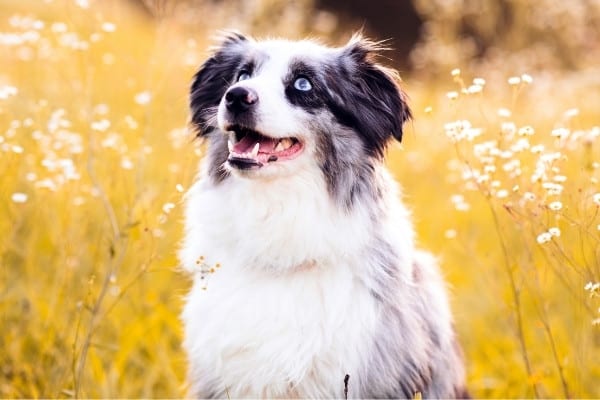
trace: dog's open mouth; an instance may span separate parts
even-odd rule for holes
[[[303,149],[303,145],[301,141],[294,137],[278,138],[274,138],[266,136],[256,131],[236,125],[234,125],[227,130],[235,132],[228,142],[229,153],[228,162],[231,166],[241,169],[259,168],[269,163],[279,162],[293,159],[299,155]]]

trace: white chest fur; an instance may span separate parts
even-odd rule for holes
[[[369,276],[366,272],[369,260],[363,249],[373,238],[375,229],[381,235],[403,238],[401,246],[412,246],[412,232],[406,218],[398,218],[395,223],[385,225],[374,221],[368,209],[359,207],[350,215],[332,202],[318,174],[308,173],[282,181],[269,183],[234,178],[215,185],[203,177],[190,191],[187,198],[186,235],[180,255],[187,270],[195,274],[195,281],[182,316],[186,327],[184,346],[189,354],[195,392],[205,395],[222,395],[225,391],[232,397],[274,396],[279,397],[316,397],[343,396],[345,374],[353,375],[366,355],[361,341],[371,337],[379,316],[378,304],[370,292]],[[221,264],[217,271],[201,280],[196,261],[201,255],[207,265]],[[392,201],[388,211],[406,213],[397,201]]]
[[[354,375],[358,361],[363,355],[359,353],[361,338],[370,337],[375,318],[375,306],[365,287],[341,266],[317,267],[276,276],[260,272],[227,270],[226,266],[212,277],[207,290],[192,290],[183,317],[188,322],[185,345],[193,362],[203,375],[196,379],[217,391],[226,389],[231,397],[263,396],[274,397],[326,397],[334,395],[342,396],[344,374]]]
[[[215,186],[204,177],[192,187],[187,197],[186,236],[180,255],[185,267],[193,271],[196,259],[202,255],[209,264],[219,263],[237,268],[248,268],[268,270],[274,273],[288,271],[308,261],[340,262],[340,256],[344,259],[353,257],[372,238],[374,223],[368,210],[358,207],[350,215],[333,202],[318,171],[303,170],[295,176],[271,181],[261,181],[233,177]]]

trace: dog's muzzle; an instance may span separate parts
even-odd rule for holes
[[[229,89],[225,94],[223,100],[226,112],[225,118],[227,122],[224,130],[230,134],[228,145],[229,155],[227,161],[229,166],[241,170],[250,170],[259,169],[268,164],[290,160],[298,156],[303,151],[303,144],[297,137],[274,137],[256,129],[257,125],[255,121],[259,98],[257,92],[250,88],[242,86],[236,86]]]

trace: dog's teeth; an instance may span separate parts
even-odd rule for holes
[[[228,149],[231,154],[233,152],[233,148],[234,146],[231,140],[228,140]]]
[[[251,152],[252,157],[255,158],[257,157],[259,151],[259,147],[260,147],[259,143],[257,142],[253,148],[253,150]]]
[[[283,148],[284,149],[288,149],[292,144],[292,140],[288,138],[283,138],[280,143],[282,144]]]
[[[282,141],[280,140],[274,150],[276,151],[274,152],[278,152],[284,150],[282,143]]]

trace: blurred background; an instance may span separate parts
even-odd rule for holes
[[[413,212],[421,246],[437,254],[450,286],[458,333],[464,348],[470,392],[474,397],[531,398],[600,397],[600,2],[593,0],[484,1],[466,0],[300,0],[293,2],[265,0],[0,0],[0,329],[0,398],[65,397],[182,397],[185,393],[185,356],[182,351],[179,311],[190,281],[179,271],[176,253],[181,236],[181,198],[193,180],[204,149],[188,129],[187,94],[192,75],[207,56],[217,30],[235,29],[257,37],[315,38],[328,45],[343,45],[357,29],[393,48],[380,61],[399,70],[415,116],[402,143],[390,146],[387,164],[404,187],[405,200]]]

